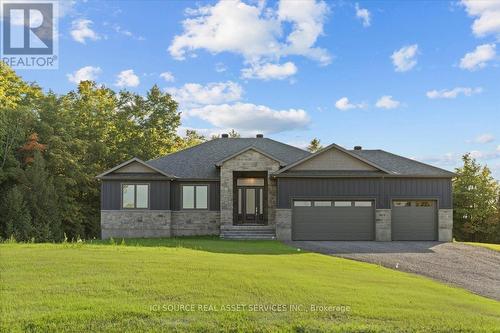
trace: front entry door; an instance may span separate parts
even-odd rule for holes
[[[239,223],[244,224],[264,224],[263,203],[263,187],[238,187],[238,219]]]

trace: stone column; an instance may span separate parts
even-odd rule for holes
[[[391,218],[391,209],[376,209],[375,214],[375,241],[392,241],[391,228],[392,221]]]
[[[275,210],[276,232],[276,236],[278,240],[284,241],[288,241],[292,240],[292,209],[279,209],[279,208]]]
[[[451,242],[453,238],[452,234],[453,226],[453,209],[439,209],[438,214],[438,240],[442,242]]]

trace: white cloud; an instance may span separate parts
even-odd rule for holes
[[[356,13],[356,17],[362,20],[363,26],[366,27],[370,26],[371,22],[371,14],[368,10],[364,8],[360,8],[358,3],[356,3],[355,6]]]
[[[160,77],[164,79],[167,82],[171,82],[175,81],[175,79],[174,75],[170,72],[166,71],[168,72],[164,72],[160,74]]]
[[[449,90],[445,89],[441,90],[433,90],[426,92],[426,96],[431,99],[436,99],[440,98],[453,99],[457,97],[461,94],[465,96],[470,96],[474,94],[477,94],[482,92],[482,88],[480,87],[475,88],[465,87],[457,87]]]
[[[323,27],[325,19],[329,9],[324,1],[318,1],[314,0],[305,2],[301,1],[289,1],[283,0],[279,2],[278,17],[281,22],[291,22],[294,27],[286,39],[286,43],[283,47],[282,53],[286,55],[300,55],[309,57],[316,60],[325,65],[331,62],[331,58],[326,50],[314,46],[318,37],[323,34]]]
[[[136,40],[141,41],[145,40],[145,38],[139,35],[137,35],[128,30],[124,28],[119,25],[116,24],[112,26],[113,30],[118,33],[125,36]]]
[[[228,68],[224,65],[225,64],[220,62],[215,65],[215,71],[219,73],[225,72],[227,69]]]
[[[411,70],[417,63],[416,57],[418,53],[418,44],[412,44],[414,45],[405,46],[398,50],[394,52],[391,56],[391,58],[395,67],[395,71],[399,72],[403,72]]]
[[[381,108],[390,109],[398,108],[401,104],[399,101],[393,99],[393,97],[389,95],[385,95],[378,99],[375,105],[377,108]]]
[[[72,22],[72,27],[70,31],[72,38],[76,41],[80,43],[85,44],[87,39],[95,41],[101,38],[95,31],[91,29],[92,21],[87,19],[78,19],[73,21]]]
[[[470,16],[476,17],[472,26],[472,30],[474,34],[478,37],[482,37],[489,34],[495,34],[500,37],[500,1],[488,0],[483,1],[471,0],[462,0],[461,3],[465,8],[467,12]]]
[[[498,151],[482,151],[474,150],[469,152],[471,156],[472,157],[476,159],[483,160],[488,160],[500,158],[500,152]]]
[[[79,69],[71,74],[67,74],[67,77],[70,82],[77,84],[81,81],[93,81],[97,80],[98,76],[102,71],[100,67],[86,66],[84,67]]]
[[[185,113],[187,117],[196,117],[208,122],[218,128],[233,128],[240,132],[251,133],[255,132],[264,133],[277,133],[285,131],[306,128],[310,121],[308,114],[303,109],[274,110],[266,106],[240,102],[232,104],[208,105],[198,108],[188,109]]]
[[[359,108],[365,108],[366,106],[366,104],[365,103],[361,103],[357,104],[351,103],[347,97],[343,97],[336,101],[335,106],[338,109],[345,111],[352,109]]]
[[[239,100],[241,99],[243,92],[242,87],[237,83],[230,81],[225,82],[218,82],[208,83],[207,85],[203,85],[196,83],[188,83],[179,88],[167,88],[166,91],[172,95],[176,101],[184,106],[216,104],[226,103]]]
[[[426,163],[441,165],[444,166],[455,166],[459,163],[461,159],[461,155],[459,154],[449,152],[442,155],[433,156],[429,156],[418,158],[415,159]]]
[[[497,152],[500,152],[500,145],[498,145],[496,149]]]
[[[293,75],[297,73],[297,68],[293,62],[287,62],[281,65],[277,64],[268,63],[261,65],[254,65],[249,68],[242,69],[242,77],[249,79],[260,79],[265,80],[276,79],[281,80]]]
[[[136,75],[132,69],[128,69],[130,70],[125,70],[120,72],[117,76],[117,80],[115,84],[116,86],[121,87],[137,87],[140,83],[139,77]]]
[[[487,133],[485,134],[480,135],[473,140],[474,143],[478,143],[483,144],[489,143],[495,140],[495,137],[492,135]]]
[[[263,1],[259,2],[254,6],[238,0],[230,1],[221,0],[214,5],[209,5],[196,9],[190,9],[185,12],[190,16],[183,21],[183,33],[175,36],[168,50],[174,58],[180,60],[185,59],[186,55],[198,49],[204,49],[212,53],[230,52],[242,55],[247,63],[259,63],[279,60],[280,56],[293,55],[302,55],[316,60],[323,64],[329,63],[331,59],[326,50],[314,46],[318,37],[323,33],[323,26],[328,8],[324,1],[310,1],[306,2],[292,1],[280,1],[277,11],[270,7],[266,7]],[[285,35],[284,30],[290,26],[289,33]]]
[[[475,50],[471,52],[465,54],[465,55],[460,61],[460,68],[470,70],[472,71],[477,69],[484,68],[487,64],[487,62],[491,60],[495,57],[496,53],[495,49],[497,45],[493,44],[484,44],[477,46]]]

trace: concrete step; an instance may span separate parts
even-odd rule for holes
[[[232,225],[228,226],[226,225],[221,227],[221,233],[220,237],[224,239],[260,239],[271,240],[276,239],[275,228],[274,226],[260,225]]]
[[[227,234],[239,234],[243,233],[252,234],[274,234],[274,230],[221,230],[222,233]]]
[[[222,234],[221,233],[220,238],[225,239],[246,240],[272,240],[276,239],[276,238],[275,234]]]

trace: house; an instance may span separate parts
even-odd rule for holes
[[[101,219],[102,237],[169,237],[191,235],[219,235],[224,238],[276,238],[282,240],[429,240],[452,241],[452,179],[454,173],[381,150],[365,150],[358,146],[352,150],[333,144],[313,154],[289,145],[258,135],[254,138],[233,138],[223,137],[147,162],[134,158],[97,176],[102,182],[101,205]]]

